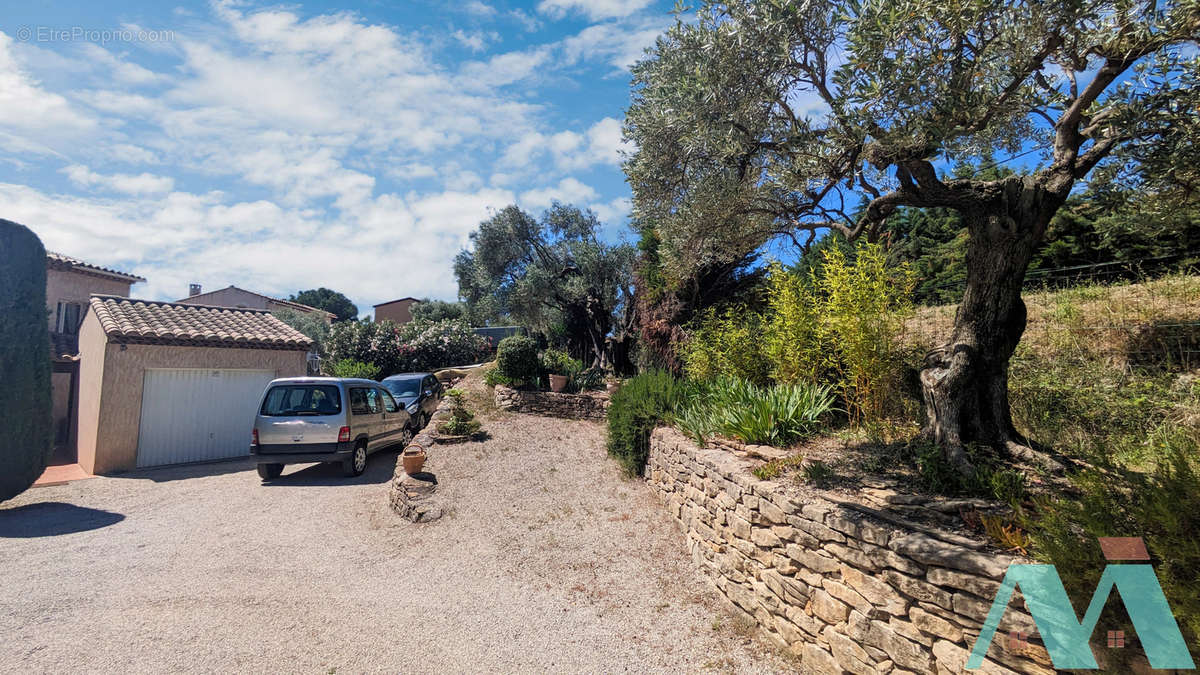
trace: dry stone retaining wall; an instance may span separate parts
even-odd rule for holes
[[[605,420],[609,403],[609,397],[603,393],[582,393],[576,394],[534,391],[522,391],[501,385],[496,385],[494,393],[496,407],[502,410],[571,419]]]
[[[755,478],[749,462],[721,449],[701,449],[674,429],[660,428],[652,434],[646,477],[683,528],[694,559],[734,611],[757,623],[769,640],[799,656],[806,671],[817,673],[960,673],[1012,556],[986,552],[982,542],[930,527],[820,491],[801,498],[780,483]],[[1036,629],[1017,592],[993,640],[982,673],[1054,673],[1047,653],[1036,638]],[[1030,638],[1028,644],[1010,643],[1008,631],[1021,630]],[[912,507],[914,496],[897,495],[895,501]]]

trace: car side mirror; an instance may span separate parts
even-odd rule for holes
[[[432,395],[433,394],[432,390],[428,390],[428,389],[424,391],[424,396],[426,396],[427,397]]]

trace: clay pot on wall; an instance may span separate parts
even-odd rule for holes
[[[409,446],[401,455],[403,467],[406,474],[412,475],[420,472],[426,460],[427,456],[426,452],[418,446]]]
[[[564,375],[550,374],[549,377],[550,388],[552,392],[561,392],[566,388],[568,381],[568,377]]]

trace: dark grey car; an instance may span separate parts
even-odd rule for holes
[[[443,393],[443,386],[435,376],[429,373],[404,373],[390,376],[379,382],[412,417],[414,429],[422,429],[436,410]]]

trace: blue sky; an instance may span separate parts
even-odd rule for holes
[[[671,3],[646,0],[471,0],[422,3],[372,2],[351,6],[325,2],[279,5],[252,2],[124,3],[118,10],[93,2],[29,3],[4,11],[0,29],[0,216],[30,226],[50,249],[140,274],[150,281],[134,287],[134,296],[169,300],[185,296],[191,281],[211,290],[232,284],[277,296],[320,285],[342,290],[365,311],[373,304],[402,296],[455,297],[450,261],[488,212],[514,202],[537,213],[555,199],[595,209],[613,239],[625,237],[630,195],[620,170],[620,122],[629,100],[629,66],[671,21]]]

